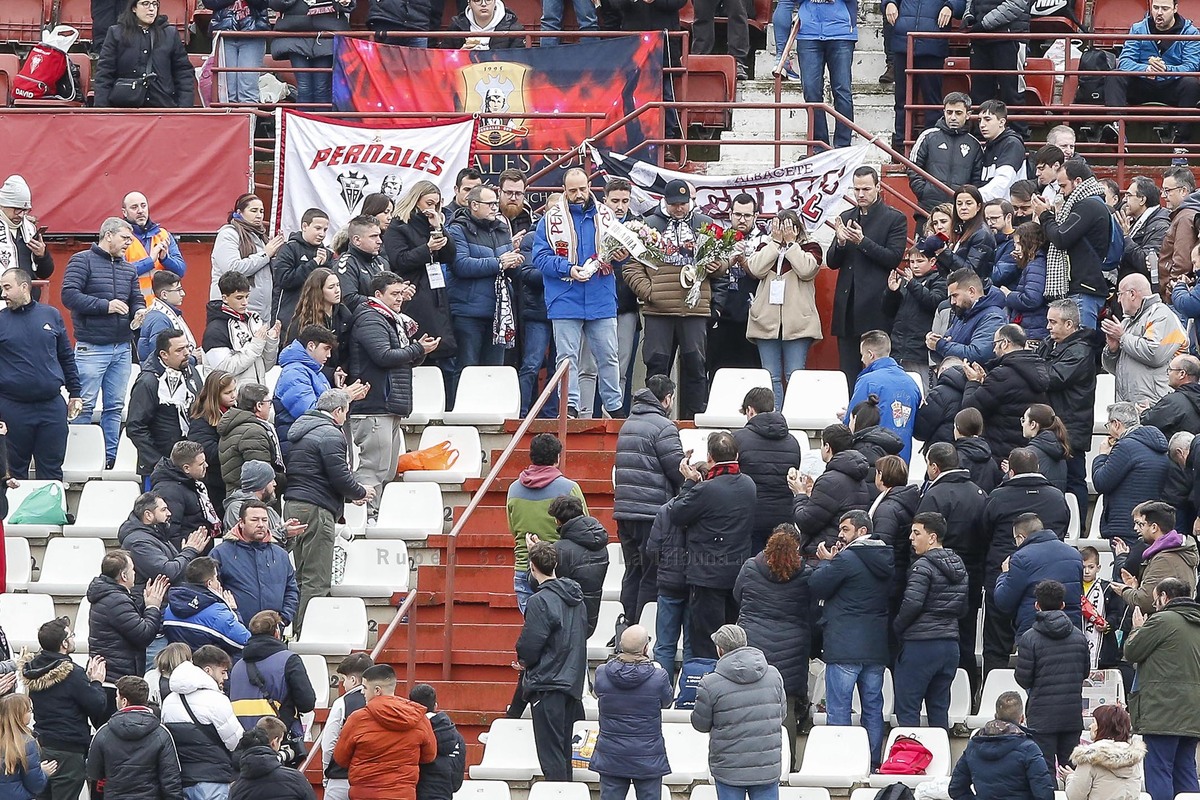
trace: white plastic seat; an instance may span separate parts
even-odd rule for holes
[[[778,789],[779,800],[830,800],[830,794],[827,789],[816,787],[801,787],[781,785]],[[690,800],[717,800],[715,784],[707,783],[695,786],[690,793]],[[628,800],[633,800],[632,795]]]
[[[405,482],[430,482],[442,484],[460,484],[467,480],[481,477],[483,462],[482,448],[478,428],[470,426],[426,426],[423,431],[418,449],[426,449],[447,440],[460,453],[455,463],[448,470],[412,470],[403,473]]]
[[[620,544],[611,542],[607,547],[609,563],[605,576],[602,589],[602,600],[615,601],[620,599],[621,585],[625,570],[623,555]]]
[[[818,430],[841,421],[838,412],[849,405],[849,394],[845,374],[840,371],[820,370],[797,370],[791,374],[785,394],[782,410],[790,428]]]
[[[403,540],[366,538],[345,542],[346,558],[342,581],[331,588],[331,594],[336,597],[390,597],[397,592],[406,592],[409,586],[410,568],[407,546]]]
[[[56,618],[53,597],[43,594],[23,594],[5,593],[0,595],[0,615],[9,644],[15,654],[24,646],[34,653],[41,649],[36,634],[41,625]]]
[[[483,756],[479,765],[469,767],[469,777],[473,780],[528,781],[542,773],[537,757],[531,720],[499,718],[493,721],[487,735]]]
[[[772,384],[770,373],[765,369],[745,369],[723,368],[716,371],[711,384],[706,411],[695,415],[695,425],[700,428],[742,428],[746,422],[746,417],[740,410],[748,390],[763,387],[771,390]]]
[[[435,420],[440,421],[445,413],[446,400],[443,374],[440,368],[432,366],[413,367],[412,376],[413,410],[404,420],[404,424],[426,425]]]
[[[1078,503],[1078,499],[1075,494],[1071,492],[1066,492],[1065,497],[1069,512],[1069,520],[1068,529],[1065,541],[1069,544],[1075,545],[1081,537],[1081,517]]]
[[[20,537],[4,537],[3,541],[5,552],[5,581],[8,592],[18,591],[26,589],[32,577],[32,559],[28,540]]]
[[[911,788],[915,788],[919,784],[932,779],[949,776],[952,765],[949,738],[946,729],[923,727],[895,727],[891,731],[882,752],[886,755],[890,751],[893,744],[901,735],[914,738],[921,742],[932,753],[932,760],[922,775],[888,775],[872,774],[869,780],[872,787],[883,788],[897,782],[903,783]]]
[[[789,775],[788,783],[793,786],[812,786],[830,788],[846,788],[865,781],[870,773],[870,747],[866,729],[858,726],[814,726],[807,738],[799,771]]]
[[[927,378],[916,372],[912,371],[907,371],[906,374],[915,382],[923,400],[926,393],[926,388],[925,383]]]
[[[98,538],[54,538],[49,541],[44,555],[38,580],[28,585],[31,593],[54,595],[83,595],[92,579],[99,574],[100,564],[105,554],[104,542]]]
[[[142,487],[135,481],[90,481],[84,485],[80,497],[76,517],[76,524],[63,525],[63,535],[69,537],[98,537],[106,539],[116,539],[120,526],[128,519],[134,503],[141,492]]]
[[[66,483],[81,483],[93,478],[99,478],[105,470],[106,458],[105,446],[102,429],[98,426],[90,425],[69,425],[66,450],[62,467],[63,479]]]
[[[1101,552],[1111,552],[1111,540],[1101,535],[1100,526],[1104,508],[1104,495],[1099,495],[1095,502],[1087,536],[1080,539],[1080,544],[1094,547]]]
[[[885,668],[882,686],[882,715],[885,721],[892,716],[894,709],[894,691],[892,674],[889,668]],[[861,713],[862,707],[858,687],[856,686],[852,694],[851,715],[851,723],[858,726],[861,722]],[[813,713],[813,725],[827,725],[827,714],[823,712]],[[823,682],[820,688],[820,699],[825,699],[825,688]],[[815,703],[817,698],[813,698]]]
[[[306,608],[303,627],[299,639],[290,645],[291,650],[300,654],[347,655],[352,651],[365,649],[368,636],[366,606],[360,597],[318,597],[310,600]]]
[[[949,720],[952,725],[965,722],[970,710],[971,695],[970,690],[969,678],[965,670],[961,668],[957,670],[951,686],[949,711],[948,712]],[[926,705],[923,700],[921,708],[921,727],[929,726]],[[899,724],[897,716],[894,712],[889,718],[889,725],[896,728]]]
[[[376,525],[367,527],[366,532],[369,537],[391,538],[423,541],[430,535],[443,533],[445,514],[441,489],[437,483],[409,483],[394,481],[384,486]]]
[[[127,422],[127,415],[132,388],[140,374],[140,365],[131,363],[128,381],[124,393],[124,402],[121,409],[121,423]],[[103,396],[101,392],[101,396],[97,398],[98,402],[95,404],[93,420],[94,424],[99,425],[100,416],[102,411]]]
[[[75,648],[77,652],[86,653],[90,652],[90,602],[85,595],[81,601],[74,616],[74,623]]]
[[[875,800],[881,790],[874,788],[867,787],[855,789],[850,795],[850,800]]]
[[[355,536],[363,536],[367,528],[368,514],[368,508],[366,504],[356,504],[348,502],[344,504],[343,513],[346,528]]]
[[[453,800],[510,800],[510,790],[508,784],[503,781],[477,780],[465,780],[458,791],[454,793]]]
[[[273,397],[277,384],[282,372],[282,367],[276,365],[267,370],[264,376],[264,384],[268,390],[269,396]]]
[[[909,466],[909,483],[919,486],[923,484],[927,479],[927,462],[925,457],[916,444],[915,442],[912,451]]]
[[[462,370],[459,378],[453,411],[446,411],[443,415],[444,422],[449,425],[501,425],[508,419],[513,419],[519,416],[521,402],[520,387],[516,370],[507,366],[469,366]]]
[[[1094,404],[1093,434],[1107,434],[1108,407],[1116,402],[1115,393],[1115,376],[1105,372],[1099,372],[1096,377],[1096,390]]]
[[[672,772],[663,777],[663,783],[671,785],[687,785],[708,779],[708,734],[697,731],[688,723],[663,723],[663,732],[668,760]]]
[[[1107,436],[1093,436],[1091,440],[1088,452],[1085,455],[1085,464],[1086,480],[1088,488],[1090,494],[1094,495],[1098,494],[1093,481],[1094,465],[1095,460],[1100,454],[1101,445],[1106,441]]]
[[[717,431],[712,429],[693,428],[679,429],[680,442],[685,455],[689,450],[692,452],[691,463],[698,461],[706,461],[708,456],[708,436]]]
[[[810,451],[811,447],[807,432],[799,429],[791,429],[789,433],[800,445],[802,459],[806,453]]]
[[[1023,703],[1027,701],[1027,692],[1018,685],[1015,679],[1014,670],[1010,669],[994,669],[987,674],[982,690],[978,714],[969,716],[966,724],[971,728],[978,728],[995,718],[995,704],[1000,695],[1009,691],[1015,691],[1019,693]]]
[[[60,481],[37,480],[21,480],[17,489],[8,489],[9,513],[4,522],[4,532],[6,536],[16,536],[35,539],[43,539],[62,531],[62,525],[22,524],[15,524],[9,521],[18,510],[26,498],[35,491],[47,485],[53,484],[56,488],[64,514],[66,510],[66,500],[64,488]],[[94,574],[98,574],[98,561],[94,570]]]
[[[138,457],[136,447],[123,431],[119,437],[117,452],[113,468],[104,470],[101,475],[102,480],[138,481],[139,477],[137,473]]]
[[[587,658],[591,661],[604,661],[614,650],[607,644],[614,636],[617,618],[624,611],[619,601],[612,601],[602,600],[599,609],[597,625],[594,631],[587,641]]]
[[[321,655],[306,654],[300,656],[311,684],[316,693],[316,708],[328,708],[330,699],[330,678],[326,659]]]
[[[530,786],[528,796],[530,800],[590,800],[590,791],[587,785],[583,783],[546,781],[540,781]]]

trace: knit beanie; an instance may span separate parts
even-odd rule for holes
[[[240,476],[240,484],[242,490],[250,492],[260,491],[276,479],[275,471],[268,463],[258,460],[251,460],[243,463]]]
[[[23,177],[19,175],[13,175],[8,177],[0,188],[0,207],[31,209],[31,193],[28,185]]]

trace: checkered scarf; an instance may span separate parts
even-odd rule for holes
[[[1051,242],[1048,248],[1045,286],[1044,295],[1047,301],[1064,298],[1069,292],[1071,269],[1069,254]],[[1090,197],[1103,197],[1103,188],[1095,178],[1091,177],[1085,180],[1067,197],[1062,205],[1055,213],[1055,222],[1061,225],[1070,215],[1076,204]]]

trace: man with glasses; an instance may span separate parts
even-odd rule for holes
[[[1200,359],[1190,355],[1180,355],[1173,358],[1167,370],[1167,378],[1171,391],[1155,404],[1143,411],[1140,418],[1143,425],[1148,425],[1158,428],[1168,440],[1181,430],[1194,434],[1200,433]]]
[[[524,173],[516,169],[506,169],[498,176],[500,211],[502,216],[508,222],[513,234],[514,247],[520,249],[524,234],[532,229],[535,223],[532,212],[526,202],[526,187],[527,179]]]
[[[19,266],[36,279],[45,280],[51,277],[55,268],[54,260],[43,240],[43,231],[37,224],[38,220],[30,214],[31,206],[31,193],[28,185],[21,175],[13,175],[8,177],[0,188],[0,270]],[[39,299],[40,291],[35,288],[32,295],[35,300]]]
[[[1112,540],[1114,554],[1133,550],[1140,559],[1140,549],[1131,516],[1138,504],[1161,498],[1170,465],[1167,440],[1157,428],[1141,425],[1137,406],[1128,402],[1119,402],[1108,406],[1107,437],[1099,446],[1099,452],[1093,463],[1093,485],[1104,501],[1099,525],[1101,537]]]
[[[165,330],[172,329],[181,331],[192,349],[192,364],[196,363],[197,343],[183,315],[182,303],[186,295],[179,275],[167,270],[156,270],[152,278],[153,298],[138,333],[137,350],[140,364],[152,357],[158,334]]]
[[[1160,290],[1165,290],[1174,279],[1189,275],[1192,270],[1191,252],[1197,243],[1195,224],[1196,215],[1200,208],[1200,196],[1196,196],[1196,178],[1187,166],[1173,166],[1164,171],[1162,185],[1162,193],[1170,213],[1170,226],[1162,242],[1158,263]]]
[[[126,429],[128,436],[138,451],[138,474],[146,478],[163,458],[168,457],[175,444],[186,437],[191,407],[201,390],[203,382],[191,360],[192,346],[181,330],[165,329],[156,336],[153,356],[142,361],[142,368],[131,389]]]
[[[1107,339],[1102,354],[1102,366],[1116,376],[1116,400],[1152,406],[1169,391],[1166,367],[1174,356],[1187,349],[1187,337],[1176,313],[1156,295],[1152,293],[1149,278],[1137,273],[1124,277],[1119,284],[1117,296],[1125,320],[1104,319],[1099,326]]]
[[[1125,200],[1124,207],[1116,212],[1115,217],[1124,234],[1124,252],[1118,273],[1118,280],[1128,274],[1138,272],[1147,275],[1154,285],[1159,281],[1158,265],[1159,253],[1170,224],[1170,213],[1160,206],[1161,194],[1158,187],[1151,178],[1142,175],[1133,178],[1124,194]]]
[[[146,302],[150,303],[154,297],[152,279],[158,272],[166,270],[181,278],[185,274],[186,266],[175,237],[150,218],[148,200],[144,194],[135,191],[127,194],[122,201],[122,216],[132,226],[134,238],[124,255],[126,261],[133,264],[139,276],[139,284]]]
[[[1012,289],[1016,288],[1020,276],[1015,261],[1014,254],[1013,226],[1014,208],[1008,200],[996,199],[987,202],[983,209],[985,224],[992,233],[996,243],[991,279],[993,285]]]
[[[759,283],[747,270],[748,258],[760,248],[767,238],[757,223],[758,203],[751,194],[741,193],[733,197],[730,216],[730,227],[744,235],[732,260],[727,275],[714,281],[714,291],[707,340],[707,369],[710,382],[719,368],[759,368],[761,363],[756,346],[746,338],[750,306]]]

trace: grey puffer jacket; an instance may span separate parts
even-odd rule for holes
[[[953,551],[943,547],[930,550],[914,562],[909,572],[902,603],[893,625],[897,638],[903,640],[958,640],[959,620],[968,611],[968,575],[962,559]]]
[[[782,739],[780,730],[783,723],[785,694],[783,681],[777,669],[769,664],[761,651],[752,647],[742,647],[727,653],[718,660],[715,670],[702,678],[697,691],[696,703],[691,715],[691,723],[696,730],[709,733],[709,769],[714,780],[737,786],[753,786],[777,782],[780,776]]]
[[[653,521],[660,507],[675,496],[684,481],[679,469],[684,454],[677,429],[658,400],[648,388],[635,393],[629,417],[623,424],[618,438],[615,465],[614,520]]]
[[[815,615],[808,583],[812,570],[802,563],[800,569],[787,580],[782,580],[773,575],[766,561],[765,554],[760,553],[743,564],[734,588],[734,597],[740,608],[738,623],[746,633],[749,645],[761,650],[768,662],[778,670],[783,678],[786,695],[806,698],[810,647],[810,621]]]

